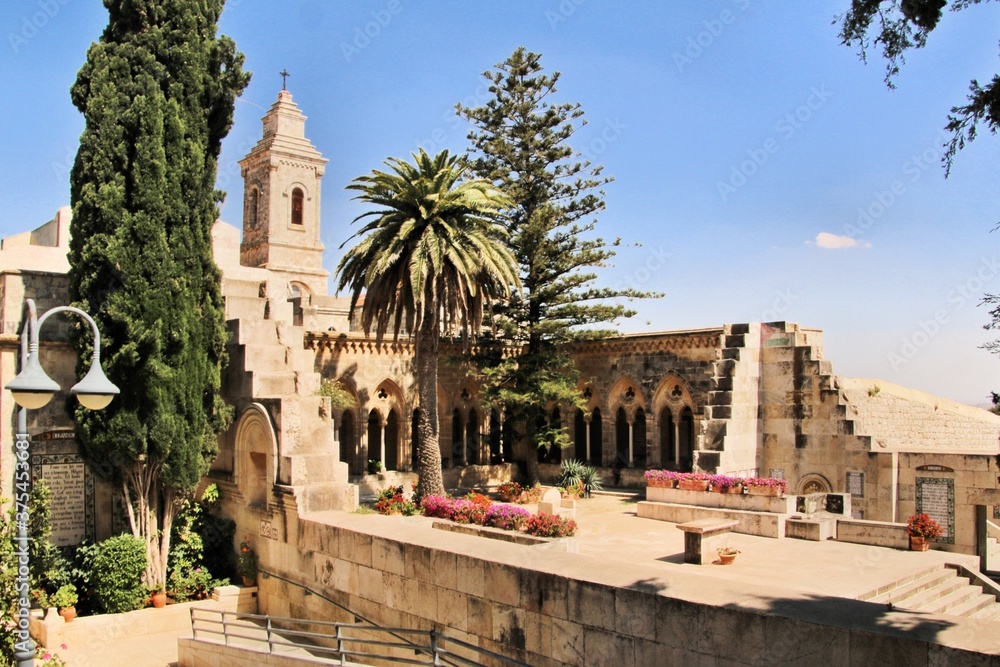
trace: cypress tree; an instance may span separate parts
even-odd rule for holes
[[[613,179],[602,175],[603,167],[582,160],[568,142],[585,122],[580,104],[551,102],[560,74],[545,75],[539,55],[519,47],[493,71],[484,72],[492,98],[478,108],[457,107],[458,113],[472,124],[470,162],[474,175],[492,182],[515,202],[503,217],[521,270],[522,292],[496,307],[498,337],[521,352],[504,358],[495,349],[496,357],[482,362],[490,396],[500,401],[527,441],[527,473],[530,481],[537,479],[537,460],[534,450],[568,446],[569,440],[561,426],[546,417],[547,405],[584,406],[577,387],[578,376],[565,344],[610,336],[615,331],[601,326],[636,313],[617,299],[648,298],[658,294],[634,290],[597,287],[595,269],[605,266],[621,239],[609,241],[591,236],[599,213],[605,209],[603,186]]]
[[[86,458],[99,475],[121,486],[133,534],[146,540],[148,555],[147,584],[164,584],[172,523],[178,497],[194,488],[216,452],[216,434],[226,426],[231,412],[218,395],[227,339],[219,273],[212,256],[211,232],[223,194],[214,189],[221,142],[231,128],[234,102],[250,80],[233,40],[216,33],[224,0],[104,0],[110,20],[99,42],[93,44],[71,90],[72,102],[84,115],[86,124],[71,175],[70,289],[74,302],[95,317],[103,336],[102,354],[106,373],[123,391],[104,411],[77,410],[78,436]],[[89,335],[76,342],[81,361],[89,357]]]

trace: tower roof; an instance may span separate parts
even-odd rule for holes
[[[305,125],[306,117],[294,102],[289,91],[281,90],[276,101],[263,117],[263,136],[246,157],[240,162],[241,166],[266,152],[302,161],[323,165],[328,161],[305,136]]]

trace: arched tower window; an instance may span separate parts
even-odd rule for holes
[[[292,224],[301,225],[303,224],[304,199],[304,194],[301,188],[295,187],[292,192],[291,219]]]

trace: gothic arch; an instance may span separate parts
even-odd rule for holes
[[[270,491],[276,479],[275,467],[278,456],[278,449],[276,435],[268,413],[260,403],[253,403],[243,411],[238,420],[235,433],[236,483],[248,505],[257,507],[266,508]]]
[[[674,373],[670,373],[661,380],[654,392],[652,403],[654,415],[661,415],[664,408],[668,408],[674,420],[677,420],[684,407],[690,407],[694,412],[695,408],[690,388],[686,382]]]
[[[309,208],[308,203],[312,201],[312,196],[307,186],[298,180],[289,184],[283,193],[286,202],[288,218],[287,219],[287,226],[292,229],[304,230],[309,223],[313,222],[307,212]]]
[[[366,409],[368,411],[374,410],[378,415],[381,423],[384,424],[391,410],[396,410],[397,415],[408,413],[404,408],[405,403],[402,390],[396,382],[388,378],[384,378],[375,388],[368,398]]]
[[[618,380],[612,387],[607,396],[608,415],[617,415],[620,408],[624,411],[629,420],[633,419],[637,408],[646,408],[645,398],[642,394],[641,385],[631,378],[626,376]]]

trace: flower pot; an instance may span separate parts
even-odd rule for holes
[[[783,494],[779,488],[770,486],[748,486],[748,494],[753,495],[773,497],[779,497]]]
[[[675,488],[675,484],[676,480],[671,479],[667,480],[655,479],[648,479],[647,482],[647,486],[651,487],[662,488]]]
[[[242,582],[245,587],[251,587],[256,585],[256,578],[242,575]]]
[[[914,551],[928,551],[930,546],[930,541],[925,538],[921,537],[914,536],[910,536],[910,549]]]
[[[76,617],[76,612],[75,607],[71,606],[60,609],[59,614],[68,623],[73,621]]]
[[[712,489],[718,493],[727,494],[742,494],[742,485],[738,484],[733,486],[725,487],[718,487]]]
[[[720,564],[723,565],[729,565],[733,563],[737,555],[738,554],[719,554]]]
[[[682,490],[693,491],[704,491],[708,490],[709,480],[680,480],[678,483],[678,488]]]
[[[166,604],[167,597],[165,592],[161,592],[153,593],[150,598],[153,608],[163,608]]]

